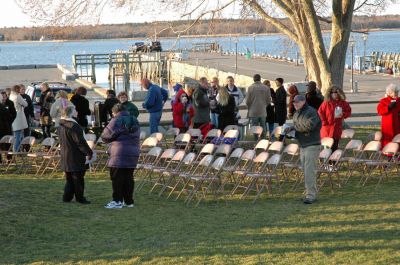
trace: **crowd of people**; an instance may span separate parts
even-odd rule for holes
[[[215,76],[210,83],[206,77],[200,78],[198,83],[176,84],[173,88],[175,92],[171,100],[173,119],[173,126],[179,129],[180,133],[184,133],[190,128],[199,128],[204,133],[213,128],[223,129],[229,125],[237,125],[240,118],[239,106],[244,102],[247,107],[247,117],[252,125],[257,125],[263,128],[263,139],[268,135],[273,140],[272,132],[275,124],[285,127],[283,135],[293,132],[300,145],[300,158],[305,177],[306,194],[304,203],[313,203],[316,199],[317,194],[315,168],[322,137],[334,138],[332,152],[338,148],[344,122],[351,114],[351,108],[341,87],[331,86],[325,98],[321,95],[314,80],[307,83],[307,93],[301,94],[295,85],[289,86],[287,90],[283,87],[284,81],[281,77],[273,81],[266,80],[262,82],[260,74],[254,74],[253,79],[254,83],[248,87],[246,95],[237,87],[232,76],[227,77],[223,86]],[[61,147],[61,168],[65,171],[66,180],[63,201],[68,202],[75,196],[76,201],[85,204],[90,203],[84,196],[84,177],[86,168],[85,163],[94,154],[83,137],[88,125],[87,116],[91,114],[89,102],[86,98],[87,90],[83,87],[78,87],[69,101],[67,92],[61,90],[54,96],[47,83],[41,83],[41,95],[38,104],[40,108],[40,122],[43,138],[50,137],[53,125],[59,138]],[[108,118],[101,136],[102,140],[110,146],[108,164],[113,190],[112,200],[105,208],[133,207],[133,193],[134,185],[133,174],[140,152],[140,127],[138,119],[139,111],[136,105],[128,99],[126,92],[120,92],[117,96],[114,90],[108,90],[103,111]],[[1,92],[0,113],[0,138],[6,135],[14,134],[13,150],[18,151],[23,137],[30,135],[30,126],[34,117],[34,110],[31,98],[25,94],[25,85],[16,85]],[[378,104],[377,111],[382,117],[382,146],[390,142],[393,137],[400,132],[400,103],[397,86],[391,84],[386,89],[386,95]],[[148,91],[142,107],[148,111],[150,133],[158,132],[163,109],[168,97],[168,91],[152,83],[146,78],[141,81],[142,87]],[[293,119],[293,125],[287,125],[286,119]]]

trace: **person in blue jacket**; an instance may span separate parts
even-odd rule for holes
[[[146,98],[142,105],[149,113],[150,133],[158,132],[158,127],[162,115],[162,111],[164,104],[168,98],[168,91],[150,82],[147,78],[142,78],[141,83],[142,87],[148,91]]]

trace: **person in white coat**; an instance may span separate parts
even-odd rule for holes
[[[63,111],[64,110],[68,107],[73,105],[68,99],[68,95],[66,91],[62,90],[61,90],[57,93],[56,97],[56,101],[52,104],[50,111],[50,115],[52,119],[53,119],[55,124],[55,128],[58,128],[60,123],[60,119]]]
[[[10,100],[14,103],[14,104],[16,111],[16,117],[12,124],[12,126],[14,137],[14,144],[13,148],[14,152],[20,151],[19,150],[19,148],[22,140],[24,136],[24,129],[28,128],[26,117],[24,112],[24,108],[28,106],[28,103],[24,100],[20,94],[20,88],[17,84],[11,88]]]

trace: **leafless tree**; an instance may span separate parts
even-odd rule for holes
[[[267,23],[273,25],[281,32],[286,35],[297,44],[304,59],[304,64],[309,80],[315,80],[324,94],[331,84],[343,85],[343,81],[346,53],[352,28],[352,21],[354,14],[375,14],[383,9],[390,3],[396,2],[396,0],[140,0],[73,0],[69,1],[61,0],[15,0],[23,10],[38,22],[56,25],[90,23],[97,23],[105,7],[126,10],[126,12],[162,14],[165,10],[174,11],[181,15],[181,19],[189,18],[193,19],[193,23],[183,30],[175,31],[177,35],[184,33],[203,18],[213,18],[222,16],[222,12],[233,12],[232,6],[236,7],[235,11],[240,17],[247,16],[263,19]],[[321,26],[324,22],[330,25],[331,35],[329,47],[325,47]],[[290,23],[283,23],[281,18],[286,18]],[[172,22],[169,29],[173,29]]]

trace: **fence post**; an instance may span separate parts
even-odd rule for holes
[[[96,84],[96,80],[95,65],[95,59],[93,53],[91,56],[91,80],[93,84]]]

